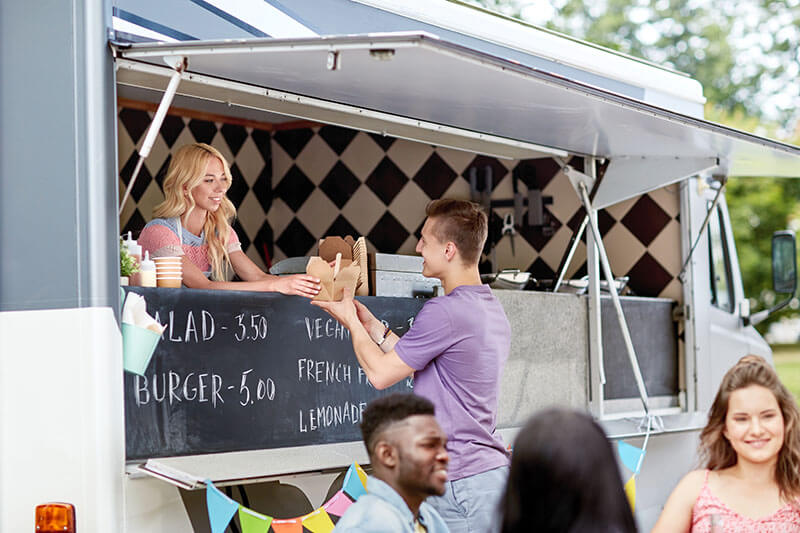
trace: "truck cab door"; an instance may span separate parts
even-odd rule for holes
[[[744,292],[727,205],[723,197],[711,214],[706,236],[707,250],[704,261],[698,258],[695,274],[695,292],[698,323],[698,333],[705,330],[706,335],[698,335],[696,355],[698,410],[705,410],[709,407],[724,374],[738,359],[748,354],[757,354],[769,358],[771,354],[769,347],[752,326],[745,326],[739,312],[740,307],[746,298]],[[702,327],[701,322],[705,314],[707,328]]]

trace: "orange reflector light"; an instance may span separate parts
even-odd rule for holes
[[[36,526],[35,531],[38,533],[75,533],[75,510],[73,505],[68,503],[50,503],[36,506]]]

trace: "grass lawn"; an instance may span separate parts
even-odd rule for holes
[[[797,400],[800,401],[800,345],[777,345],[772,347],[773,349],[774,361],[777,372],[785,386],[792,392]]]

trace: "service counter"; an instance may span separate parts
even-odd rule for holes
[[[413,390],[409,379],[381,392],[371,387],[355,359],[348,331],[306,299],[267,293],[181,289],[151,289],[135,287],[126,289],[145,296],[149,312],[167,326],[144,377],[125,374],[126,445],[128,462],[135,464],[154,458],[175,458],[181,465],[206,465],[200,471],[221,463],[213,458],[222,453],[242,463],[243,470],[259,456],[272,466],[260,468],[256,477],[346,466],[351,460],[364,460],[359,426],[361,411],[371,399],[392,392]],[[511,352],[503,375],[499,405],[498,427],[508,440],[537,408],[553,405],[587,409],[589,396],[587,297],[565,294],[498,290],[494,292],[504,307],[512,328]],[[677,350],[670,300],[622,298],[650,391],[664,389],[667,396],[677,393]],[[622,397],[636,397],[626,356],[615,339],[616,319],[606,320],[611,314],[610,302],[604,302],[604,346],[609,390]],[[409,328],[425,300],[410,298],[362,297],[362,301],[400,336]]]

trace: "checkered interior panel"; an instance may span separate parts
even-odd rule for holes
[[[120,221],[122,229],[137,234],[152,215],[152,208],[164,198],[160,187],[173,150],[189,142],[206,142],[218,148],[229,161],[234,178],[229,196],[239,210],[235,226],[247,254],[263,268],[271,261],[314,253],[318,239],[327,235],[365,235],[370,251],[413,254],[428,201],[442,197],[471,199],[470,174],[475,174],[478,190],[490,185],[492,201],[510,205],[491,209],[488,253],[482,256],[481,270],[489,272],[493,254],[496,268],[517,268],[531,272],[537,279],[552,279],[585,212],[571,185],[552,160],[505,160],[332,126],[322,126],[270,131],[269,124],[262,129],[169,114],[153,149],[140,174]],[[598,222],[615,276],[630,276],[629,286],[636,295],[666,297],[681,301],[681,286],[676,277],[680,269],[679,191],[676,184],[601,210]],[[151,112],[127,108],[119,108],[120,187],[123,192],[137,159],[135,150],[150,122]],[[527,198],[529,189],[538,189],[545,201],[541,226],[527,225],[527,215],[513,237],[503,234],[503,218],[511,212],[515,180],[519,191]],[[568,278],[585,275],[586,246],[581,242],[568,270]]]

